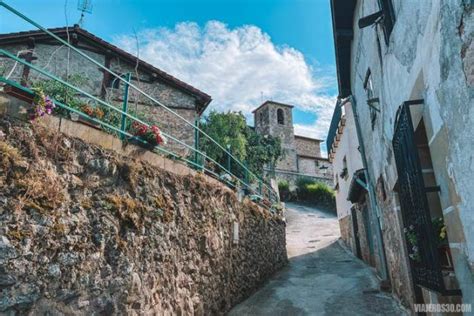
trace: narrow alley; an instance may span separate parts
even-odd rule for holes
[[[287,220],[287,248],[290,261],[287,267],[278,273],[263,287],[247,300],[238,305],[231,311],[230,315],[341,315],[402,315],[407,314],[390,294],[379,291],[379,283],[372,269],[344,249],[339,242],[340,233],[337,218],[333,215],[314,208],[288,203],[286,216]]]

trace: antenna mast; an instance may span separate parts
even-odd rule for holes
[[[91,14],[92,12],[92,0],[78,0],[77,10],[81,11],[81,16],[79,21],[78,23],[81,28],[84,20],[85,13]]]

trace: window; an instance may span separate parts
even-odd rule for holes
[[[348,176],[347,160],[345,155],[344,157],[343,160],[343,167],[341,172],[340,173],[340,177],[344,179],[345,180],[347,180]]]
[[[282,109],[278,109],[277,112],[277,120],[278,124],[283,125],[284,125],[284,113]]]
[[[365,80],[364,84],[364,88],[366,92],[367,102],[367,103],[369,107],[371,124],[372,130],[374,130],[376,118],[379,111],[375,104],[378,104],[379,100],[375,95],[375,91],[370,69],[368,69]]]
[[[383,16],[382,25],[383,30],[386,44],[388,45],[391,33],[395,22],[395,18],[393,6],[391,0],[378,0]]]
[[[263,114],[261,111],[259,114],[259,120],[261,126],[263,123]]]
[[[395,16],[393,6],[391,0],[378,0],[380,10],[367,16],[360,18],[358,22],[359,28],[364,28],[376,24],[381,24],[384,34],[386,44],[388,45],[390,37],[395,21]]]
[[[404,237],[414,284],[447,295],[460,295],[460,291],[456,282],[445,282],[446,271],[453,271],[453,267],[449,247],[449,236],[445,234],[441,235],[441,230],[447,230],[449,235],[449,223],[445,226],[443,213],[439,195],[439,189],[433,171],[433,167],[426,129],[422,119],[415,129],[412,119],[411,105],[422,104],[423,100],[412,100],[403,102],[398,112],[394,136],[392,142],[398,177],[399,199],[403,226],[401,232]]]

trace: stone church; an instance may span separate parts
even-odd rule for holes
[[[305,177],[312,178],[317,181],[332,183],[332,166],[328,159],[322,157],[320,147],[322,140],[303,136],[295,135],[292,116],[293,105],[286,104],[273,101],[266,101],[253,111],[254,117],[255,131],[258,133],[279,137],[281,140],[283,152],[283,156],[277,163],[274,170],[266,169],[267,172],[274,172],[277,180],[288,180],[292,185],[299,177]]]

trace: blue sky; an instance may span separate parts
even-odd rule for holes
[[[247,113],[261,102],[262,98],[295,104],[294,121],[297,133],[322,138],[327,131],[337,90],[335,77],[334,54],[329,0],[135,0],[93,0],[93,14],[86,14],[83,28],[136,54],[138,37],[139,56],[175,76],[188,82],[213,96],[212,108],[218,110],[240,110]],[[64,26],[67,22],[71,25],[78,22],[80,14],[77,10],[77,0],[4,0],[9,4],[46,27]],[[33,28],[1,7],[0,12],[0,33],[28,30]]]

